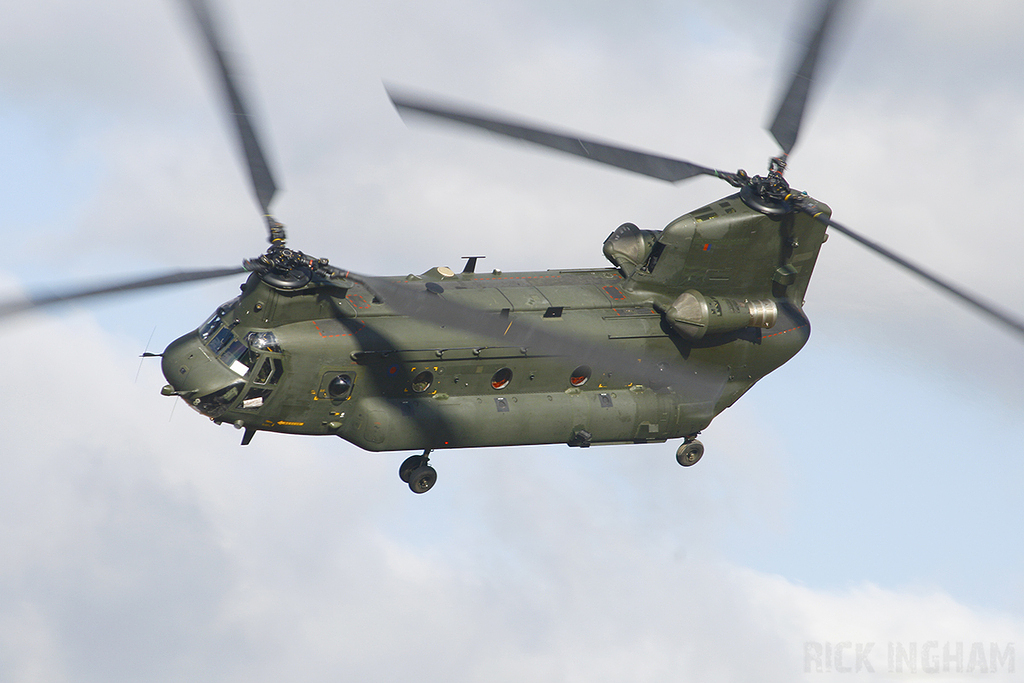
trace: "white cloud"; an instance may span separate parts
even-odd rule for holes
[[[867,584],[839,591],[810,588],[721,559],[721,538],[760,527],[751,520],[788,499],[788,486],[757,470],[748,436],[723,434],[701,478],[675,467],[669,454],[647,449],[572,451],[563,448],[442,453],[436,458],[445,480],[426,497],[409,495],[393,475],[398,456],[365,455],[340,442],[262,434],[244,450],[230,427],[215,427],[183,407],[167,422],[170,400],[157,395],[153,365],[134,384],[135,362],[120,342],[103,334],[85,315],[31,321],[32,335],[4,333],[3,349],[20,362],[6,371],[12,387],[0,400],[7,421],[0,502],[0,598],[7,607],[0,622],[0,673],[5,680],[250,680],[368,678],[379,680],[617,680],[636,676],[656,680],[791,680],[803,674],[805,642],[876,642],[873,663],[881,674],[887,642],[1020,642],[1024,624],[1010,616],[968,608],[937,589],[894,591]],[[64,342],[74,329],[73,354]]]

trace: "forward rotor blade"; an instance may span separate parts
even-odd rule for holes
[[[426,290],[386,279],[348,273],[348,277],[364,285],[383,300],[395,311],[423,321],[447,325],[510,345],[528,349],[536,355],[547,355],[573,358],[577,362],[610,372],[651,387],[670,387],[691,397],[694,403],[705,404],[709,411],[721,396],[726,378],[724,373],[692,362],[680,361],[662,363],[637,357],[625,351],[579,338],[566,336],[541,329],[522,317],[505,318],[444,299]]]
[[[34,297],[23,300],[0,303],[0,318],[4,318],[35,309],[72,301],[139,290],[226,277],[248,272],[244,267],[222,269],[191,271],[180,271],[153,277],[51,295]]]
[[[824,0],[821,16],[808,37],[805,50],[789,85],[780,101],[775,117],[769,129],[786,156],[791,152],[797,139],[821,52],[835,18],[844,0]]]
[[[253,120],[246,105],[233,70],[230,65],[228,56],[218,35],[210,8],[205,0],[185,0],[193,15],[217,72],[228,109],[232,117],[240,145],[250,173],[253,190],[264,215],[270,217],[270,205],[277,191],[277,187],[256,133]]]
[[[829,218],[814,214],[814,209],[802,206],[802,209],[830,227],[844,234],[862,245],[920,277],[1008,327],[1018,334],[1024,336],[1024,323],[1008,314],[999,310],[958,286],[931,273],[885,247],[859,234]]]
[[[611,166],[670,182],[676,182],[699,175],[707,175],[728,180],[733,174],[722,172],[685,161],[588,139],[569,133],[563,133],[514,121],[509,119],[465,109],[401,92],[388,87],[389,97],[400,114],[415,113],[483,129],[515,139],[522,140]]]

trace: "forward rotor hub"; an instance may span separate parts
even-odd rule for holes
[[[245,265],[248,270],[258,273],[263,281],[272,286],[281,289],[297,289],[306,285],[313,279],[330,279],[340,274],[337,269],[329,265],[328,259],[312,257],[301,252],[284,247],[282,241],[275,241],[267,252],[255,259],[245,261]],[[283,235],[283,226],[276,224],[281,230]]]

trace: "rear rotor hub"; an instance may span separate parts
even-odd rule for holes
[[[793,192],[783,176],[787,163],[787,155],[783,155],[770,159],[768,176],[754,176],[741,186],[740,191],[741,200],[749,207],[764,214],[772,216],[779,216],[791,213],[797,208]]]
[[[794,206],[791,200],[792,193],[787,183],[780,177],[776,179],[756,176],[740,189],[740,198],[749,207],[766,215],[779,216],[794,212]]]

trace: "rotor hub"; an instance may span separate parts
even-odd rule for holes
[[[745,183],[740,187],[740,196],[742,201],[751,208],[767,215],[779,216],[791,213],[797,208],[794,193],[783,175],[787,165],[787,155],[783,154],[770,160],[767,176],[756,176],[747,178]]]
[[[265,254],[246,262],[246,267],[257,273],[264,282],[273,287],[286,290],[298,289],[310,283],[314,278],[324,280],[337,277],[341,272],[329,265],[328,259],[309,256],[302,252],[286,248],[279,242],[273,242]]]

